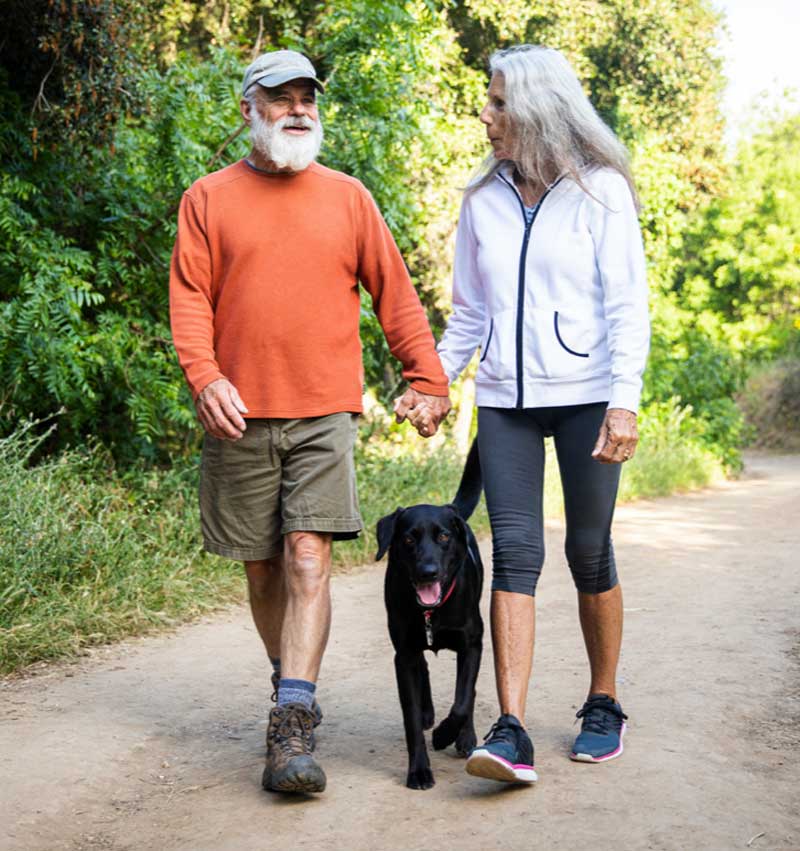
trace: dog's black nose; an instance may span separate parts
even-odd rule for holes
[[[439,567],[437,563],[433,562],[429,562],[420,564],[417,569],[417,574],[420,580],[427,581],[431,581],[435,580],[438,574]]]

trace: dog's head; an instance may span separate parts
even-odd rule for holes
[[[419,605],[428,608],[438,605],[448,590],[456,571],[466,556],[468,543],[466,523],[452,505],[438,506],[420,504],[407,508],[399,508],[393,513],[382,518],[377,525],[378,549],[375,560],[380,560],[388,549],[390,553],[390,565],[407,573],[409,580],[414,587]]]

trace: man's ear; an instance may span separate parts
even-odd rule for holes
[[[381,559],[384,555],[389,547],[394,534],[395,525],[398,518],[405,509],[399,506],[395,512],[380,519],[377,524],[376,529],[376,537],[378,545],[378,550],[375,557],[376,561]]]

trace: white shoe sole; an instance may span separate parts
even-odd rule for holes
[[[465,767],[468,774],[475,776],[504,782],[529,784],[538,781],[538,776],[533,766],[521,765],[514,765],[500,757],[495,755],[484,749],[477,749],[469,756]]]

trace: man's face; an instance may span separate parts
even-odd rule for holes
[[[291,171],[302,171],[317,157],[322,139],[322,131],[317,109],[314,85],[306,80],[298,79],[274,88],[253,87],[253,104],[243,98],[241,102],[241,111],[246,124],[250,127],[250,135],[254,148],[279,169]]]
[[[303,79],[290,81],[280,86],[273,88],[256,87],[257,91],[256,108],[261,118],[272,125],[286,116],[307,116],[314,122],[318,121],[315,89],[312,83]],[[297,136],[301,136],[308,131],[296,128],[287,128],[284,132]],[[242,102],[248,106],[247,112],[243,109],[245,120],[249,125],[250,110],[247,101]]]

